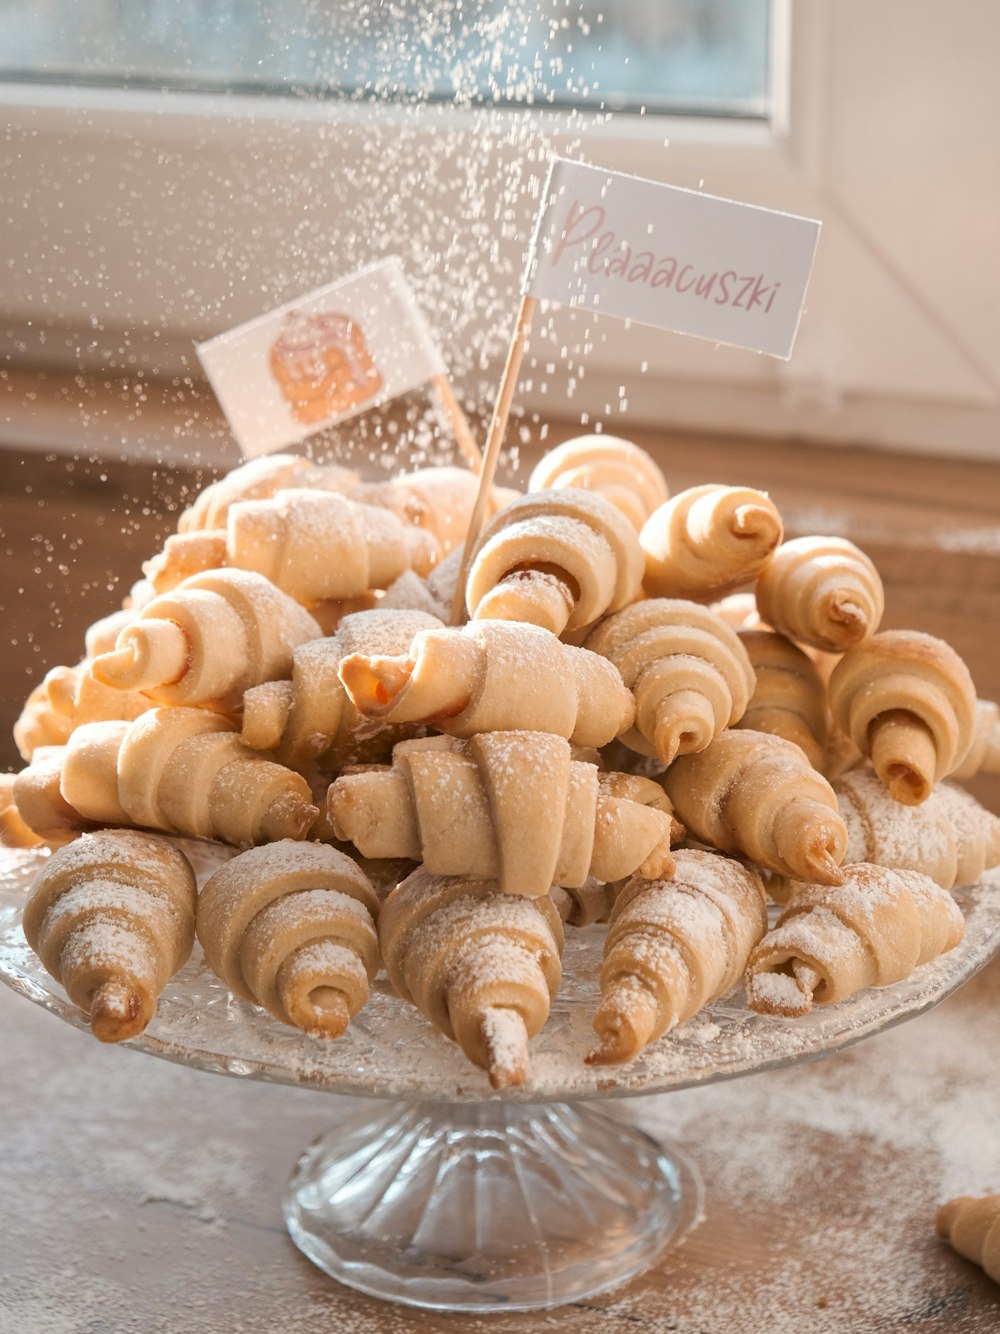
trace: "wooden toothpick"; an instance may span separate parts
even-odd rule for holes
[[[506,430],[523,354],[527,331],[537,304],[537,299],[529,295],[522,295],[516,325],[505,363],[480,471],[479,488],[471,517],[451,610],[450,624],[454,626],[461,624],[465,616],[465,588],[474,549],[481,533],[494,479],[499,456]]]
[[[471,470],[478,472],[482,466],[482,454],[474,438],[467,418],[461,407],[447,378],[443,374],[433,377],[432,384],[450,419],[453,431],[461,453]]]

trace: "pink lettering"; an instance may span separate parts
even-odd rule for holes
[[[654,261],[653,253],[649,251],[642,251],[636,258],[636,262],[627,276],[630,283],[638,281],[645,282],[649,281]]]
[[[575,198],[569,206],[562,229],[554,243],[550,256],[552,267],[557,267],[570,252],[578,252],[570,258],[575,269],[594,276],[635,284],[642,283],[653,289],[674,288],[679,295],[690,293],[706,302],[749,311],[757,309],[764,314],[770,313],[782,283],[769,280],[764,274],[741,275],[735,270],[704,272],[696,265],[671,256],[656,256],[652,250],[634,251],[630,242],[606,226],[606,209],[599,204],[587,205]]]
[[[762,287],[763,275],[760,275],[756,280],[749,300],[747,304],[747,310],[751,309],[756,305],[764,305],[764,296],[770,291],[770,287]]]
[[[631,261],[631,249],[627,242],[622,241],[620,248],[621,252],[620,256],[612,259],[607,263],[606,273],[609,278],[624,276]]]
[[[670,257],[660,261],[660,266],[654,273],[650,284],[652,288],[663,287],[670,287],[677,269],[677,259]]]
[[[749,290],[753,285],[755,280],[754,276],[739,279],[743,284],[736,299],[733,303],[733,308],[743,308],[743,299]]]
[[[607,231],[600,236],[593,246],[592,252],[587,262],[588,271],[592,274],[597,274],[602,268],[606,270],[607,267],[602,258],[607,250],[614,244],[616,234],[612,231]]]
[[[605,209],[598,205],[583,209],[578,200],[573,200],[565,224],[553,250],[551,263],[553,267],[557,267],[564,253],[572,246],[581,245],[592,238],[603,224],[606,216]],[[592,226],[587,231],[585,222],[592,216],[594,220]]]
[[[681,270],[676,280],[675,289],[679,294],[688,291],[695,284],[695,278],[692,276],[682,287],[682,283],[685,274],[694,272],[693,268],[690,264],[686,264]]]
[[[729,270],[723,273],[720,277],[720,292],[715,299],[715,303],[720,305],[727,304],[730,299],[729,279],[736,280],[737,278],[735,271]]]

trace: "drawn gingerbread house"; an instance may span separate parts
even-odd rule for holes
[[[374,363],[360,325],[347,314],[336,312],[309,314],[291,310],[270,350],[269,361],[270,369],[294,415],[302,424],[315,424],[360,406],[376,397],[383,384],[382,377]]]

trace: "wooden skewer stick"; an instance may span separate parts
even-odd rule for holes
[[[537,299],[529,295],[522,295],[514,334],[509,348],[490,427],[480,473],[479,489],[471,517],[451,611],[450,624],[457,627],[465,618],[465,589],[474,550],[482,528],[519,374],[527,332],[537,304]]]
[[[468,420],[455,395],[447,378],[442,375],[433,377],[432,383],[440,401],[447,413],[460,450],[466,462],[472,471],[478,472],[482,466],[482,455],[472,433]]]

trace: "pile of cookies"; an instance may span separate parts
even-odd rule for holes
[[[528,1078],[530,1038],[542,1028],[559,981],[564,930],[608,920],[591,1063],[622,1063],[742,981],[752,1008],[790,1018],[868,987],[893,983],[960,941],[964,920],[951,894],[1000,862],[1000,822],[950,780],[1000,768],[1000,711],[978,698],[967,668],[947,643],[921,632],[879,631],[884,592],[875,565],[850,541],[823,535],[784,542],[781,516],[767,495],[747,487],[704,484],[671,497],[656,462],[630,442],[594,435],[569,442],[544,457],[523,495],[499,489],[463,574],[462,549],[478,487],[471,473],[442,466],[367,486],[348,470],[282,455],[245,464],[200,494],[119,611],[91,628],[80,663],[52,670],[29,697],[15,731],[27,768],[0,781],[0,832],[8,847],[52,846],[23,914],[27,940],[105,1042],[136,1036],[150,1020],[163,987],[199,939],[208,964],[235,994],[308,1033],[336,1039],[363,1006],[380,966],[403,1002],[413,1003],[502,1089]],[[185,855],[163,833],[218,840],[240,850],[198,890]],[[785,906],[769,931],[767,895]]]

